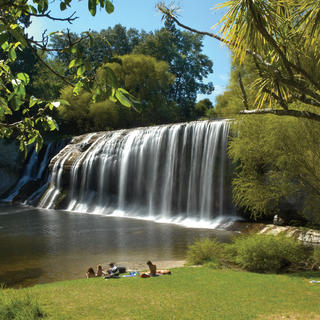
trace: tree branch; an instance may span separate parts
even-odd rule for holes
[[[242,100],[246,111],[247,110],[249,109],[248,103],[247,96],[242,80],[241,74],[239,71],[238,75],[238,79],[240,87],[242,94],[243,99]]]
[[[42,14],[35,14],[31,13],[28,15],[35,17],[45,17],[51,20],[58,21],[62,21],[67,22],[71,24],[73,24],[71,23],[80,17],[74,17],[74,16],[76,13],[76,11],[72,13],[69,17],[65,18],[60,18],[54,17],[50,15],[51,11],[46,12],[48,13]]]
[[[250,114],[254,114],[258,115],[265,114],[271,114],[279,116],[293,116],[299,118],[303,118],[311,120],[319,121],[320,123],[320,115],[310,112],[306,111],[292,110],[275,109],[267,108],[268,109],[264,109],[246,110],[240,111],[240,114],[246,114],[244,115]]]
[[[41,58],[36,49],[31,46],[29,46],[33,52],[33,53],[38,60],[40,62],[55,75],[58,77],[67,84],[73,87],[74,87],[74,84],[68,80],[65,76],[62,75],[57,72]]]
[[[316,94],[311,90],[307,89],[296,81],[291,76],[292,71],[291,68],[295,70],[301,75],[305,77],[316,89],[320,90],[320,87],[305,70],[289,61],[287,59],[284,54],[281,50],[277,45],[274,39],[267,33],[266,37],[276,46],[275,48],[281,57],[286,68],[290,75],[290,79],[287,79],[282,76],[280,71],[271,64],[265,61],[260,55],[253,51],[246,49],[246,53],[257,59],[261,64],[268,68],[272,68],[273,72],[277,73],[280,80],[286,80],[282,82],[289,84],[299,90],[301,94],[306,93],[312,97],[320,102],[320,96]],[[185,29],[195,33],[208,36],[213,38],[227,45],[232,49],[232,44],[225,39],[213,33],[201,31],[187,26],[182,23],[177,19],[172,10],[166,7],[162,2],[157,5],[158,10],[170,18],[179,26]],[[259,30],[261,34],[262,31]],[[308,92],[305,91],[308,90]]]

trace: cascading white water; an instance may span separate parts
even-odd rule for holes
[[[53,167],[52,186],[41,201],[40,207],[53,208],[58,195],[62,188],[61,180],[66,171],[63,166],[75,155],[75,149],[84,149],[72,163],[68,174],[70,174],[66,209],[73,211],[123,215],[145,217],[166,221],[179,221],[184,220],[209,222],[217,218],[221,219],[234,213],[229,190],[226,186],[226,174],[228,167],[226,160],[226,147],[229,129],[229,121],[203,121],[124,130],[86,135],[77,139],[69,149],[64,150],[63,155],[58,157]]]

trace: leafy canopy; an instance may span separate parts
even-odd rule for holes
[[[128,97],[128,93],[119,88],[111,68],[109,74],[108,83],[102,88],[93,85],[94,81],[90,73],[92,66],[75,47],[75,43],[71,38],[65,46],[57,48],[48,47],[49,40],[54,33],[48,35],[44,34],[41,41],[37,41],[26,34],[26,28],[30,23],[30,18],[37,19],[44,18],[72,23],[77,18],[73,15],[64,18],[51,16],[50,11],[52,3],[47,0],[14,0],[12,1],[1,1],[0,6],[0,54],[2,58],[0,62],[0,138],[16,137],[20,142],[20,149],[27,152],[28,145],[35,143],[37,151],[41,148],[43,141],[41,130],[54,130],[58,128],[57,122],[47,113],[60,106],[63,101],[52,102],[43,100],[28,94],[26,89],[30,81],[30,77],[26,70],[16,72],[14,66],[18,52],[28,49],[42,65],[66,83],[72,86],[74,94],[78,94],[82,88],[94,92],[93,97],[96,98],[102,92],[116,98],[119,89],[122,96]],[[55,71],[43,58],[42,52],[57,52],[69,52],[73,57],[68,67],[75,70],[73,78],[67,78]],[[108,14],[113,13],[114,7],[111,0],[88,0],[88,9],[94,17],[98,6],[104,8]],[[59,9],[62,11],[71,6],[72,0],[61,0]],[[77,42],[90,38],[90,33],[86,32]],[[131,102],[130,98],[125,100]]]
[[[233,0],[224,2],[216,7],[216,9],[227,9],[226,13],[217,24],[220,28],[219,35],[207,32],[199,31],[184,25],[177,19],[175,8],[169,8],[162,3],[158,3],[158,8],[165,16],[169,17],[179,25],[191,31],[210,36],[224,43],[232,50],[235,60],[243,63],[248,55],[254,59],[255,67],[258,75],[252,85],[256,92],[254,106],[257,110],[246,110],[242,113],[272,113],[278,115],[288,115],[320,121],[319,111],[320,105],[320,75],[318,71],[320,66],[319,34],[320,30],[320,6],[319,1],[311,0],[292,1],[288,0],[275,1],[271,0]],[[308,106],[307,110],[299,107],[302,103]],[[244,104],[245,109],[251,109],[254,107]],[[242,95],[245,96],[245,88],[242,88]],[[264,107],[269,103],[269,108]]]

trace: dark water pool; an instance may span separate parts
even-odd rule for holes
[[[9,287],[21,287],[67,279],[74,279],[83,277],[89,265],[95,267],[100,263],[105,267],[112,261],[131,269],[144,269],[146,260],[153,260],[160,268],[183,263],[187,246],[196,239],[202,237],[215,236],[224,241],[228,240],[232,232],[206,229],[196,229],[183,227],[171,224],[163,224],[142,220],[50,210],[43,210],[27,207],[0,205],[0,283],[4,283]]]

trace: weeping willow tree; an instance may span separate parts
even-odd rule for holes
[[[177,9],[173,7],[169,8],[163,2],[156,5],[166,18],[174,20],[180,26],[189,30],[212,37],[226,44],[232,51],[236,63],[243,63],[248,55],[254,60],[257,76],[251,86],[256,90],[253,105],[248,105],[246,90],[242,83],[240,73],[239,84],[243,97],[244,107],[242,113],[249,114],[249,113],[262,114],[269,113],[281,116],[287,115],[320,121],[320,75],[318,71],[320,66],[320,44],[319,40],[320,30],[320,2],[316,0],[232,0],[218,5],[215,9],[226,9],[226,12],[216,26],[220,27],[218,34],[196,30],[185,25],[178,20],[176,15]]]

